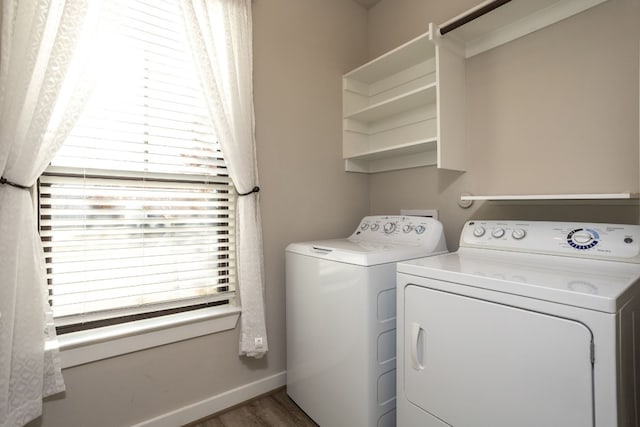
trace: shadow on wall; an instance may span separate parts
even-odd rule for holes
[[[497,219],[512,220],[586,222],[622,224],[640,224],[640,207],[637,200],[623,201],[564,201],[521,202],[487,201],[477,208],[473,215],[473,219]]]
[[[436,179],[437,177],[437,190],[439,194],[444,193],[447,189],[451,187],[455,184],[458,179],[465,175],[465,172],[451,170],[441,169],[437,171]]]

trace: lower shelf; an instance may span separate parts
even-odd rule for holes
[[[624,200],[637,199],[639,194],[624,192],[622,193],[591,193],[569,194],[548,194],[526,195],[464,195],[460,197],[462,201],[489,200],[500,201],[537,200]]]
[[[345,170],[351,172],[372,173],[425,166],[437,165],[437,140],[434,138],[425,140],[417,141],[377,150],[373,150],[365,152],[345,158]]]

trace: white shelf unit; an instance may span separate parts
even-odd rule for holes
[[[488,0],[436,28],[430,23],[428,32],[348,73],[343,76],[343,155],[346,171],[372,173],[414,167],[435,165],[439,168],[465,171],[465,59],[540,29],[602,3],[607,0]],[[454,27],[443,36],[439,34]]]
[[[432,165],[448,169],[463,170],[464,142],[464,59],[448,51],[430,31],[418,37],[343,76],[343,155],[346,171],[369,173]]]
[[[607,0],[511,0],[487,13],[446,33],[443,37],[451,39],[461,45],[465,59],[526,35],[550,25],[602,3]],[[480,10],[491,5],[496,0],[488,0],[440,25],[438,30],[443,31],[450,25],[458,22]]]

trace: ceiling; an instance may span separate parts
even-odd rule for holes
[[[372,7],[376,4],[380,2],[382,0],[353,0],[357,3],[368,9]]]

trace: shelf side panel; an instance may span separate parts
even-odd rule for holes
[[[438,116],[439,120],[438,135],[438,168],[462,171],[466,171],[466,122],[465,117],[466,99],[465,92],[466,88],[465,67],[465,59],[447,47],[447,41],[441,39],[437,49],[438,73]]]

